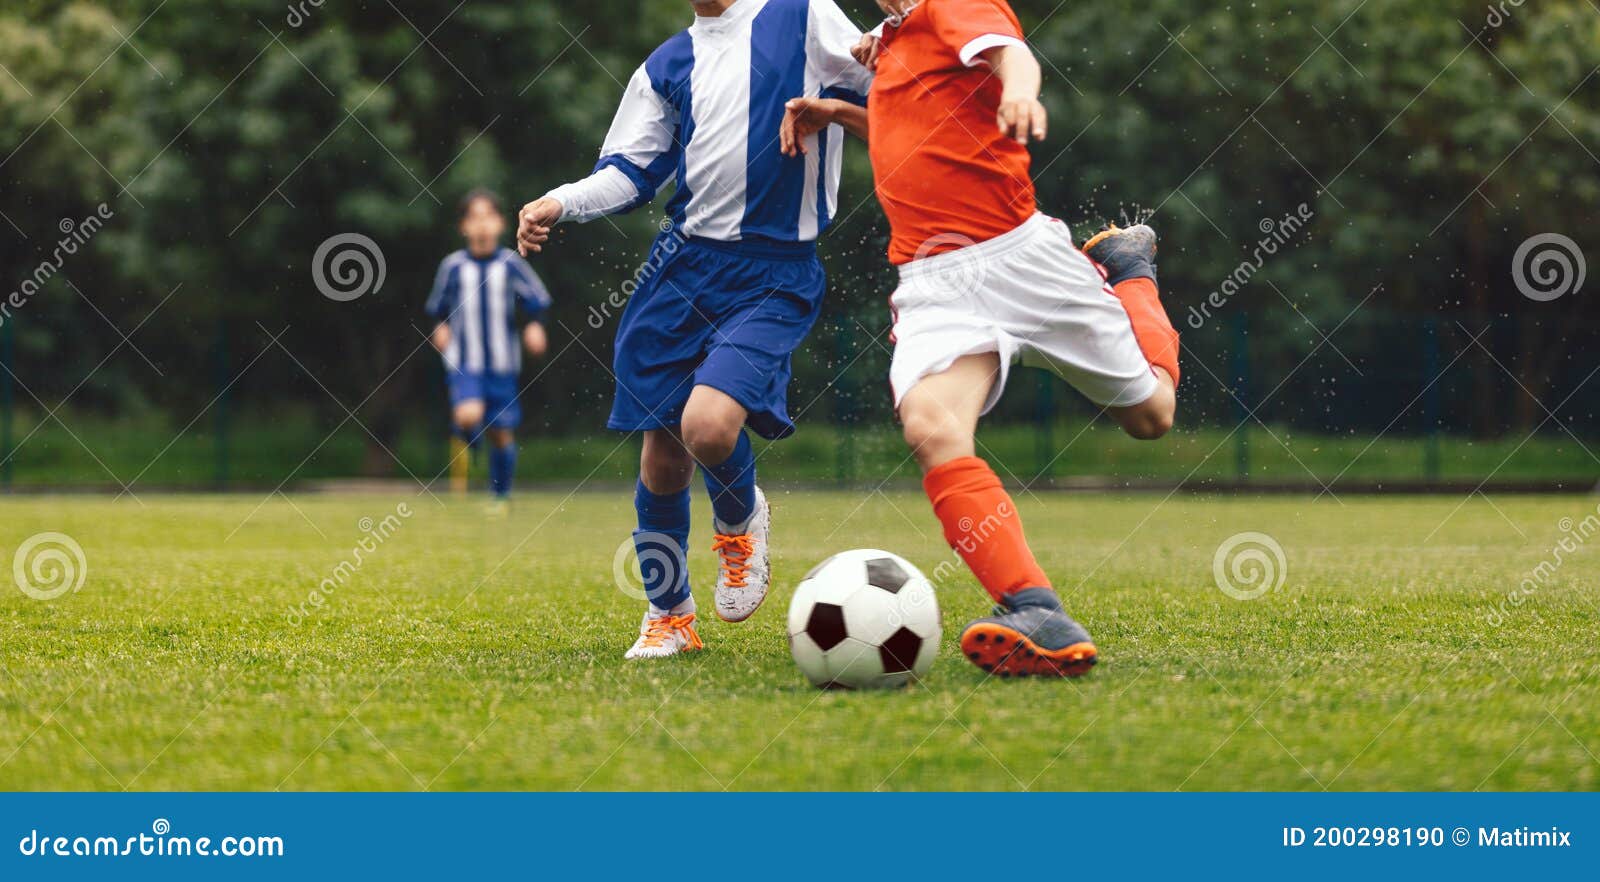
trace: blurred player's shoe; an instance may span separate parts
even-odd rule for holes
[[[720,560],[719,574],[715,592],[715,610],[719,618],[728,622],[741,622],[751,617],[765,600],[770,584],[769,542],[771,521],[770,508],[762,490],[755,488],[756,508],[742,533],[721,532],[726,525],[718,524],[719,533],[713,539],[713,550],[718,553]]]
[[[1139,224],[1124,229],[1109,223],[1105,228],[1085,242],[1082,251],[1106,270],[1108,284],[1114,286],[1131,278],[1156,278],[1155,256],[1157,251],[1157,235],[1149,225]]]
[[[695,614],[673,615],[669,613],[654,614],[648,610],[640,627],[640,635],[634,645],[626,652],[625,659],[646,659],[661,658],[702,649],[703,644],[694,627]]]
[[[468,492],[470,467],[470,447],[465,439],[453,436],[450,441],[450,458],[449,468],[451,492],[456,495],[464,495]]]
[[[984,670],[1002,676],[1082,676],[1097,663],[1097,650],[1086,630],[1063,611],[1058,595],[1048,588],[1030,588],[1006,596],[990,617],[973,621],[961,634],[961,648],[966,657]]]
[[[491,500],[485,507],[485,515],[488,520],[503,520],[510,516],[510,501],[502,497],[498,497]]]

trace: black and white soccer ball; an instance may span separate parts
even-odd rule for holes
[[[865,549],[842,552],[824,561],[807,574],[797,588],[788,612],[788,629],[792,654],[799,668],[813,684],[823,688],[876,689],[900,687],[927,673],[937,653],[942,631],[941,618],[932,584],[914,565],[897,555],[881,550]]]

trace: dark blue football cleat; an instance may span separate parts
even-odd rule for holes
[[[1157,236],[1152,228],[1142,223],[1123,229],[1111,224],[1085,242],[1082,251],[1106,270],[1108,284],[1114,286],[1129,279],[1142,278],[1156,279],[1155,257],[1157,250]]]
[[[1086,630],[1064,612],[1058,595],[1049,588],[1029,588],[1004,597],[992,616],[974,621],[961,634],[961,649],[968,659],[984,670],[1002,677],[1023,676],[1077,677],[1087,673],[1097,662],[1097,650]]]

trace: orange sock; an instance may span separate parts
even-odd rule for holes
[[[1027,544],[1020,517],[1011,499],[988,464],[978,457],[962,457],[933,468],[924,476],[924,488],[943,527],[945,538],[960,555],[988,592],[996,599],[1019,590],[1032,587],[1052,587]]]
[[[1141,277],[1123,281],[1113,288],[1113,292],[1122,302],[1128,314],[1141,350],[1149,362],[1166,370],[1176,386],[1179,379],[1179,337],[1159,299],[1157,286],[1152,279]]]

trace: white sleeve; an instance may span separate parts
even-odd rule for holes
[[[959,51],[959,56],[963,65],[970,67],[982,65],[987,66],[987,61],[980,57],[983,52],[1002,46],[1015,46],[1028,51],[1027,43],[1012,35],[993,33],[979,36],[967,42]]]
[[[588,177],[576,182],[563,185],[549,192],[546,196],[559,202],[564,207],[559,222],[585,222],[626,210],[639,201],[639,190],[633,181],[616,166],[607,165]]]
[[[849,19],[833,0],[810,0],[807,34],[807,53],[822,75],[821,85],[823,96],[841,98],[864,107],[873,77],[872,72],[857,62],[851,54],[851,50],[861,39],[862,33]]]
[[[564,209],[562,221],[586,221],[605,215],[628,211],[653,200],[659,187],[670,179],[677,166],[676,125],[673,108],[653,85],[645,68],[642,64],[630,79],[602,148],[600,159],[593,174],[583,180],[557,188],[547,195],[561,202]]]

